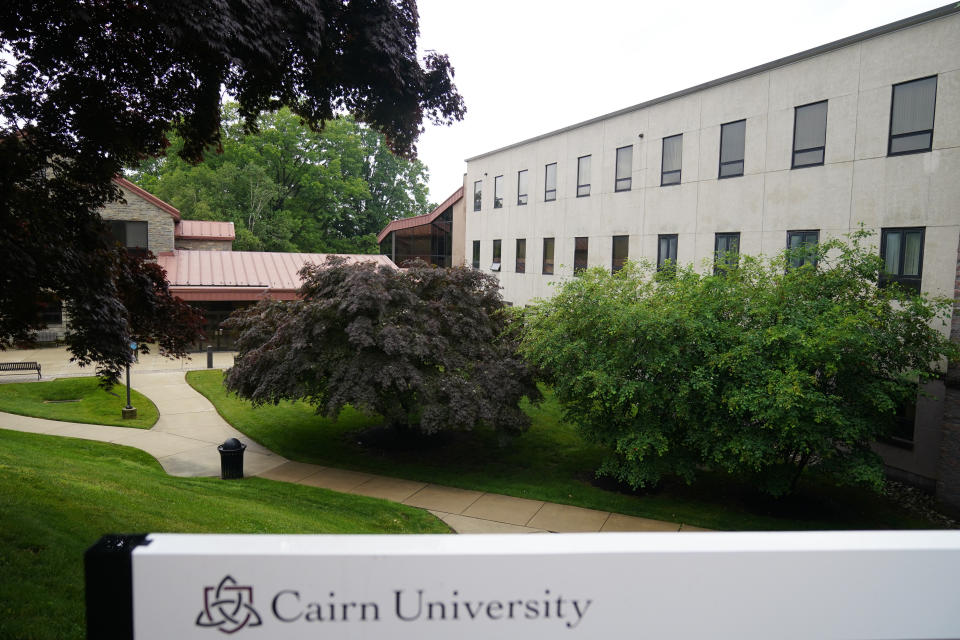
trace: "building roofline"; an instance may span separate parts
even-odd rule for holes
[[[177,223],[182,219],[179,210],[128,180],[120,176],[116,176],[112,179],[115,183],[170,214]]]
[[[464,188],[461,186],[430,213],[392,221],[381,230],[377,237],[377,243],[382,242],[385,237],[392,231],[430,223],[445,210],[464,197]]]
[[[953,2],[947,5],[856,34],[763,64],[660,97],[596,117],[467,158],[464,162],[471,162],[501,152],[615,117],[633,112],[727,83],[741,79],[833,51],[863,41],[960,12],[960,3]]]

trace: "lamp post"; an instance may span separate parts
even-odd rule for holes
[[[128,361],[126,365],[126,405],[122,410],[122,419],[132,419],[137,417],[137,409],[131,405],[130,369],[130,362]],[[131,351],[134,352],[137,348],[137,343],[132,340],[129,344]]]

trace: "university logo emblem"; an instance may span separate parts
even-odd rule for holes
[[[204,586],[204,602],[202,611],[198,615],[195,625],[203,627],[217,627],[222,633],[232,634],[246,627],[253,627],[262,625],[261,617],[253,607],[253,595],[251,586],[238,586],[236,582],[231,576],[226,575],[216,587]]]

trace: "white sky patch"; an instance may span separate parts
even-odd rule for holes
[[[418,143],[419,157],[430,169],[430,200],[439,203],[459,187],[466,167],[463,159],[529,138],[937,8],[944,2],[915,0],[810,0],[799,2],[745,0],[669,2],[633,2],[625,0],[596,0],[574,3],[567,0],[489,0],[475,5],[443,0],[418,0],[422,49],[433,49],[449,55],[456,72],[455,82],[469,109],[464,121],[448,127],[429,125]]]

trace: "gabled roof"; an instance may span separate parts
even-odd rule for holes
[[[181,220],[181,214],[176,208],[146,191],[123,177],[115,176],[113,181],[126,190],[170,214],[177,223]]]
[[[392,221],[378,234],[377,239],[378,243],[382,241],[390,232],[402,229],[429,224],[447,209],[458,201],[463,198],[464,193],[464,189],[462,186],[452,194],[442,203],[430,213],[398,220]]]
[[[196,250],[177,250],[157,256],[158,264],[165,269],[171,293],[185,300],[255,300],[265,297],[277,299],[295,299],[297,291],[302,283],[298,273],[307,263],[324,264],[328,254]],[[373,262],[396,269],[394,264],[387,256],[376,254],[337,254],[351,262]]]
[[[187,240],[196,240],[233,241],[235,238],[234,222],[194,220],[181,220],[175,224],[174,234],[175,238]]]

